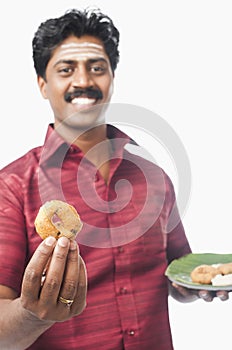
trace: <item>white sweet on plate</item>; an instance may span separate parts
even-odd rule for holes
[[[219,274],[217,275],[213,278],[212,278],[211,282],[213,286],[223,286],[232,285],[232,274],[223,275]]]

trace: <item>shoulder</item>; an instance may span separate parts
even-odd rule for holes
[[[151,154],[138,145],[134,143],[128,143],[125,147],[124,151],[124,155],[123,158],[129,161],[136,166],[141,169],[141,171],[145,174],[150,174],[154,177],[155,175],[160,176],[163,178],[168,187],[173,187],[172,181],[171,179],[165,170],[156,161],[151,155]]]
[[[0,171],[0,178],[4,175],[17,174],[21,175],[20,174],[24,173],[26,168],[31,167],[33,167],[39,163],[40,156],[42,147],[38,146],[30,150],[26,153],[2,168]]]
[[[22,156],[10,163],[0,170],[0,187],[1,197],[5,192],[5,195],[11,193],[17,197],[17,193],[22,193],[24,188],[26,184],[30,182],[32,177],[35,177],[37,173],[36,169],[38,168],[41,151],[41,147],[37,147],[32,149],[26,153]]]

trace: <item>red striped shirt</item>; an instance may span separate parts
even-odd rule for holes
[[[0,171],[0,283],[14,289],[20,294],[22,278],[25,267],[41,240],[34,228],[34,221],[39,208],[46,200],[57,199],[64,200],[76,207],[85,226],[77,238],[82,256],[86,263],[88,276],[88,287],[87,306],[82,314],[63,323],[57,323],[36,340],[30,349],[85,350],[89,349],[164,350],[173,350],[169,321],[167,300],[168,296],[167,282],[164,273],[168,262],[191,251],[181,222],[175,207],[175,196],[172,184],[168,177],[159,167],[127,150],[129,139],[125,134],[112,126],[108,126],[108,137],[112,140],[113,154],[110,164],[110,179],[108,186],[92,163],[86,160],[80,150],[75,146],[69,147],[57,133],[49,126],[44,146],[35,148]],[[174,214],[170,223],[170,214],[173,210]]]

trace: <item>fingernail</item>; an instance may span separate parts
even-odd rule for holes
[[[62,247],[67,247],[69,243],[69,242],[68,238],[64,237],[60,237],[58,240],[58,245]]]
[[[227,300],[227,296],[223,294],[219,294],[218,296],[220,300],[224,301]]]
[[[44,241],[47,246],[51,246],[55,243],[56,239],[54,237],[50,236],[46,238],[45,241]]]
[[[200,291],[199,294],[200,298],[204,298],[203,299],[208,297],[208,293],[206,292],[204,292]]]
[[[77,248],[77,246],[76,242],[72,240],[70,243],[70,250],[75,251]]]

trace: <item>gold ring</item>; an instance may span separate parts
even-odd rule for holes
[[[60,302],[64,304],[68,307],[71,307],[72,303],[73,305],[74,300],[68,299],[66,299],[61,296],[60,295],[59,300]]]

